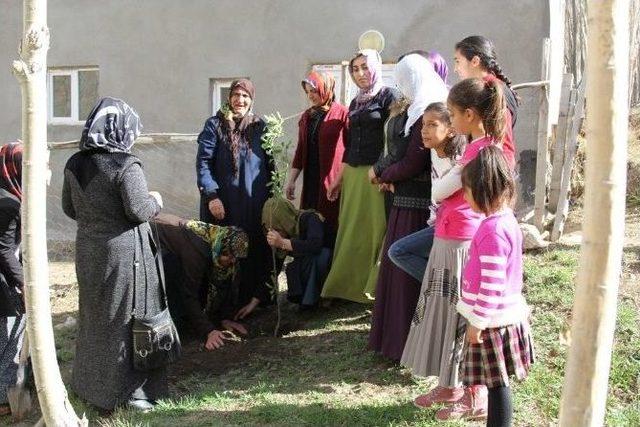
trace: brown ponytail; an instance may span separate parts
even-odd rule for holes
[[[492,136],[497,142],[502,142],[505,136],[507,123],[506,118],[507,111],[506,102],[502,85],[498,79],[494,78],[481,79],[477,78],[470,78],[462,81],[455,85],[449,93],[448,102],[462,110],[472,109],[481,117],[483,126],[486,134]]]

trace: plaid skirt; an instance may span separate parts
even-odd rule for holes
[[[482,331],[481,338],[483,342],[479,344],[465,344],[464,358],[461,364],[462,380],[465,385],[485,385],[489,388],[500,386],[509,386],[509,378],[513,376],[520,381],[526,377],[534,360],[534,353],[533,342],[528,322],[519,323],[498,328],[488,328]]]

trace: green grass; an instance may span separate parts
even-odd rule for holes
[[[368,308],[357,305],[342,305],[325,312],[301,315],[289,306],[284,311],[284,327],[292,331],[281,338],[268,337],[271,325],[263,325],[266,333],[246,341],[229,345],[217,353],[190,353],[186,357],[197,357],[217,370],[193,369],[172,385],[172,399],[162,402],[155,412],[142,415],[120,410],[104,419],[74,397],[73,402],[77,412],[86,412],[92,423],[112,427],[177,425],[182,426],[244,425],[285,426],[435,426],[434,410],[418,410],[412,404],[412,397],[431,388],[434,381],[413,378],[410,374],[366,350],[369,317]],[[533,329],[538,359],[528,379],[514,386],[515,426],[544,426],[557,422],[567,348],[566,343],[574,292],[574,278],[579,256],[578,249],[557,247],[525,257],[526,297],[533,308]],[[638,398],[640,375],[640,319],[634,303],[630,298],[620,298],[618,320],[607,407],[607,426],[640,426],[640,402]],[[71,355],[72,332],[59,334],[59,360],[68,368]]]

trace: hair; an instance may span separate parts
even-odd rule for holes
[[[507,110],[506,102],[503,90],[502,85],[496,78],[483,79],[475,78],[470,78],[461,81],[454,86],[449,93],[447,101],[462,110],[471,109],[475,111],[481,118],[485,133],[491,136],[498,141],[503,141],[506,131],[507,122],[506,118]]]
[[[462,154],[467,143],[467,138],[462,135],[456,134],[451,137],[447,136],[443,150],[447,158],[454,159]],[[445,104],[441,102],[435,102],[428,105],[424,111],[425,113],[429,112],[435,114],[439,120],[449,126],[451,125],[450,113]]]
[[[501,148],[495,145],[489,145],[480,150],[477,156],[466,165],[463,169],[461,175],[462,186],[469,189],[475,203],[481,211],[487,215],[499,208],[501,204],[505,202],[512,204],[515,198],[515,185],[512,174],[505,156]]]
[[[471,61],[475,55],[478,57],[483,68],[494,75],[508,86],[511,87],[511,80],[506,76],[497,60],[495,49],[491,40],[483,36],[476,35],[465,38],[455,45],[455,49],[459,51],[467,60]]]

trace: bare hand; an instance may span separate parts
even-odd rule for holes
[[[210,351],[217,349],[223,346],[226,338],[223,332],[218,330],[213,330],[207,335],[207,339],[205,343],[205,348]]]
[[[285,195],[288,200],[294,200],[295,198],[295,183],[293,182],[288,182],[285,188]]]
[[[368,178],[371,184],[378,184],[379,182],[378,178],[372,166],[368,171]]]
[[[333,183],[332,183],[328,189],[327,192],[327,199],[330,201],[336,201],[338,198],[340,193],[341,187],[341,183],[337,181]]]
[[[208,202],[208,206],[209,210],[213,216],[216,220],[223,220],[225,216],[225,210],[223,205],[220,199],[216,198],[217,199],[213,199]]]
[[[239,310],[234,317],[234,320],[243,319],[249,315],[256,308],[260,301],[257,298],[253,297],[250,302]]]
[[[154,191],[150,191],[149,194],[150,195],[155,199],[160,207],[163,208],[163,202],[162,197],[159,192]]]
[[[240,334],[245,335],[248,333],[247,329],[240,323],[236,322],[232,320],[224,319],[226,320],[222,320],[221,325],[225,330],[235,333],[236,332]]]
[[[481,344],[483,341],[481,337],[482,329],[477,328],[470,324],[467,327],[466,335],[468,343],[473,344]]]
[[[266,237],[267,241],[267,243],[272,247],[276,247],[274,248],[281,249],[282,247],[282,243],[283,239],[282,237],[277,231],[273,230],[269,230]]]

